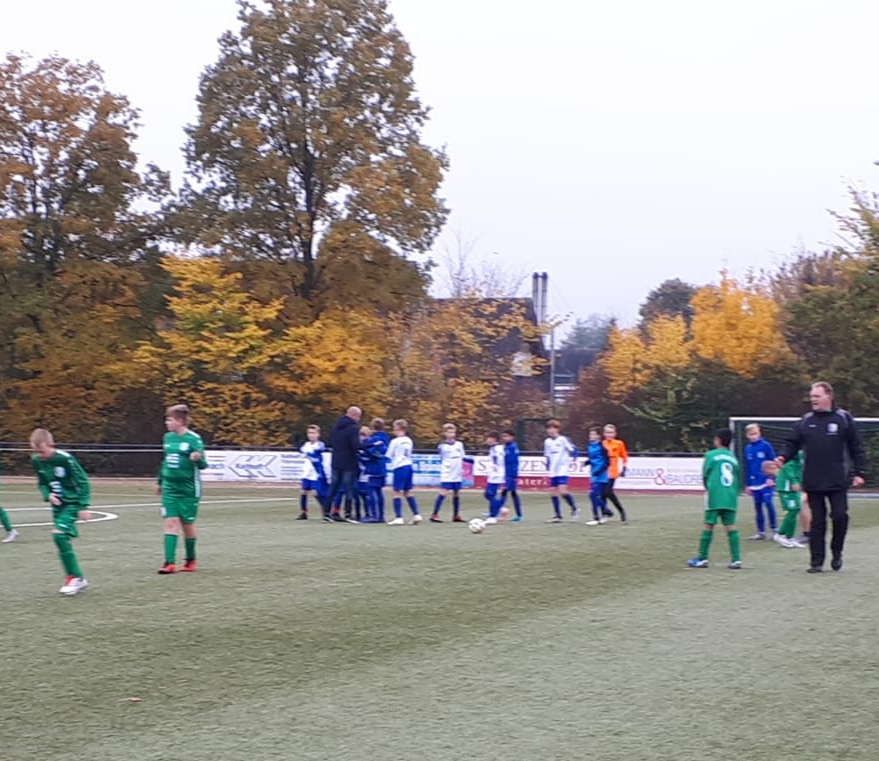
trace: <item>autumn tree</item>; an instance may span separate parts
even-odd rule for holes
[[[765,284],[754,278],[749,278],[741,284],[726,273],[721,273],[720,283],[716,286],[707,286],[698,290],[691,300],[693,310],[692,325],[693,346],[697,354],[704,359],[718,362],[744,377],[753,377],[762,366],[779,364],[792,360],[792,354],[784,338],[780,307]]]
[[[690,298],[691,313],[673,316],[658,313],[638,328],[611,331],[609,345],[597,365],[604,392],[626,415],[627,436],[641,448],[689,450],[703,448],[710,440],[711,432],[733,414],[784,414],[789,410],[790,394],[777,405],[777,395],[800,379],[795,358],[784,339],[780,309],[763,283],[751,278],[741,284],[722,272],[719,285],[701,288]],[[581,410],[597,408],[584,389],[575,401]]]
[[[879,249],[879,194],[851,189],[851,208],[845,213],[836,215],[844,243],[832,251],[821,255],[803,255],[779,275],[776,289],[788,295],[786,302],[785,335],[801,361],[810,379],[823,378],[834,385],[839,402],[856,410],[859,415],[879,415],[879,397],[875,380],[879,371]]]
[[[239,0],[241,29],[221,36],[219,58],[202,76],[198,98],[198,121],[187,129],[186,156],[190,175],[174,220],[179,239],[233,257],[245,271],[255,262],[272,261],[276,295],[294,294],[299,302],[287,306],[314,313],[340,302],[329,290],[349,299],[358,298],[356,274],[368,270],[370,261],[385,260],[385,274],[398,272],[397,288],[409,295],[422,295],[426,283],[420,270],[401,267],[388,257],[406,257],[428,251],[448,213],[437,193],[447,164],[444,153],[425,144],[420,136],[429,112],[414,93],[412,52],[396,26],[384,0]],[[361,285],[367,293],[372,287],[368,280]],[[338,280],[350,276],[343,288]]]
[[[172,278],[173,290],[168,299],[169,317],[153,340],[140,342],[129,367],[133,372],[130,383],[136,387],[148,385],[160,394],[164,404],[183,402],[194,407],[198,426],[212,442],[220,444],[274,445],[288,443],[283,402],[273,397],[267,388],[265,376],[274,356],[275,346],[270,325],[276,319],[281,307],[279,300],[264,303],[256,302],[242,286],[240,273],[228,271],[219,259],[172,257],[164,258],[162,265]]]
[[[10,54],[0,64],[0,313],[4,314],[0,344],[0,407],[7,407],[7,427],[20,435],[36,422],[51,419],[59,437],[100,438],[105,428],[102,423],[121,412],[116,404],[118,385],[103,368],[143,336],[160,301],[146,283],[158,257],[154,244],[160,225],[155,209],[166,189],[166,177],[152,166],[140,173],[133,149],[138,115],[126,99],[105,89],[100,69],[93,63],[76,63],[56,56],[37,61]]]
[[[697,290],[696,286],[682,281],[678,277],[664,281],[650,292],[638,311],[643,324],[647,324],[653,319],[661,315],[669,317],[683,317],[689,320],[690,302]]]
[[[535,413],[534,406],[545,403],[545,396],[538,395],[540,373],[544,372],[546,363],[536,351],[539,328],[528,315],[524,299],[436,299],[415,312],[397,315],[388,323],[387,356],[385,367],[392,413],[414,420],[414,435],[418,441],[433,441],[442,423],[451,420],[457,424],[464,439],[481,445],[485,431]],[[528,346],[535,350],[529,361],[533,377],[514,377],[514,357]]]

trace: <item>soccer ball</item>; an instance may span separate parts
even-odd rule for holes
[[[469,521],[468,527],[470,531],[475,534],[480,534],[484,532],[486,527],[485,521],[479,518],[475,518]]]

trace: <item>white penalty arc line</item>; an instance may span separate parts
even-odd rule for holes
[[[110,521],[118,519],[118,515],[111,512],[89,508],[89,512],[94,516],[96,515],[100,517],[91,517],[86,521],[76,521],[79,523],[94,523]],[[44,527],[53,526],[54,522],[37,522],[35,523],[16,523],[14,528],[35,527]],[[6,508],[6,512],[17,512],[45,510],[50,508],[35,507],[30,508]]]
[[[118,514],[107,511],[111,509],[136,508],[154,508],[161,507],[161,502],[150,502],[148,503],[126,503],[106,505],[101,505],[101,509],[89,507],[89,512],[101,516],[87,521],[77,521],[85,523],[95,523],[115,520],[119,518]],[[200,502],[202,505],[209,504],[223,504],[288,501],[293,498],[288,497],[248,499],[208,500]],[[28,507],[6,508],[7,512],[17,512],[47,510],[51,508],[41,507]],[[17,523],[15,528],[53,526],[53,522],[38,522],[36,523]]]

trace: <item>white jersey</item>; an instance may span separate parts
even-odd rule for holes
[[[323,442],[319,441],[307,441],[300,447],[300,451],[305,457],[305,461],[302,476],[303,480],[315,481],[319,480],[320,476],[315,466],[314,461],[317,455],[325,450],[325,446]]]
[[[440,483],[461,483],[463,480],[463,461],[466,454],[465,449],[462,443],[458,441],[447,442],[445,441],[438,445],[438,451],[440,458]]]
[[[544,451],[549,477],[561,477],[569,475],[569,467],[575,448],[569,439],[565,436],[560,435],[554,438],[550,437],[546,438],[544,444]]]
[[[391,470],[412,465],[412,459],[413,443],[410,437],[405,435],[393,438],[388,448],[386,457],[391,461],[388,467]]]
[[[492,484],[502,484],[505,480],[505,466],[504,461],[505,449],[503,444],[494,444],[489,451],[489,466],[488,470],[487,483]]]

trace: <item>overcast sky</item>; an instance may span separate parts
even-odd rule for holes
[[[847,183],[879,188],[879,100],[876,96],[875,32],[879,25],[879,4],[860,0],[638,0],[543,0],[539,3],[498,0],[391,0],[390,7],[416,56],[416,80],[421,98],[433,108],[427,141],[447,146],[452,165],[443,191],[453,211],[438,253],[458,236],[476,243],[475,250],[516,272],[548,271],[552,309],[559,313],[612,313],[631,323],[646,293],[664,279],[676,277],[699,284],[713,280],[722,266],[740,275],[750,267],[773,267],[798,248],[816,248],[835,239],[835,227],[827,209],[845,210]],[[216,37],[235,24],[235,0],[157,0],[121,3],[116,0],[31,0],[4,3],[0,50],[96,60],[104,69],[109,88],[127,95],[143,114],[139,153],[181,177],[182,126],[194,119],[198,75],[217,55]]]

